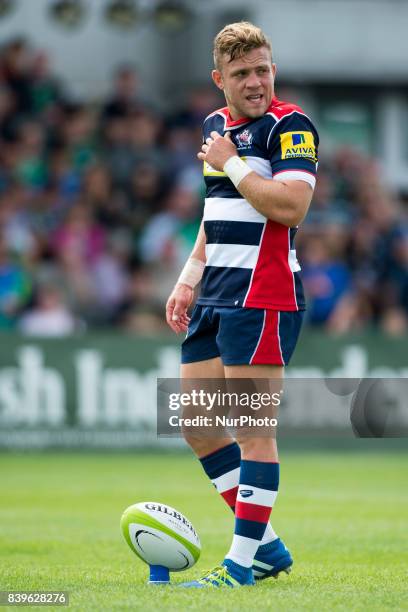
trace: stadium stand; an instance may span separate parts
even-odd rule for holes
[[[64,90],[63,79],[53,73],[48,56],[32,47],[21,37],[4,45],[0,57],[0,330],[16,329],[25,334],[61,335],[87,329],[111,327],[135,332],[161,332],[165,329],[164,303],[173,283],[194,242],[201,214],[203,195],[201,165],[195,157],[201,143],[201,122],[221,101],[206,87],[192,91],[185,108],[166,116],[138,94],[138,75],[131,66],[120,66],[114,75],[110,97],[95,103],[72,101]],[[323,158],[311,210],[296,240],[308,302],[308,324],[339,334],[375,326],[392,335],[399,335],[408,329],[408,225],[405,204],[383,184],[377,161],[344,147],[329,158]]]

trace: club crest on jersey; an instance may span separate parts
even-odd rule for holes
[[[247,148],[251,146],[253,138],[253,136],[249,129],[245,129],[244,131],[236,135],[236,138],[237,148]]]
[[[317,161],[316,156],[316,149],[312,132],[302,132],[287,132],[280,135],[281,147],[281,159],[287,159],[302,158],[309,159],[313,161]]]

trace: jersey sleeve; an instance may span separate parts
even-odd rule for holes
[[[310,120],[302,114],[295,112],[279,121],[271,130],[268,136],[267,147],[268,155],[272,170],[273,179],[282,181],[291,180],[301,180],[310,184],[314,189],[318,162],[318,152],[319,138],[316,130]]]

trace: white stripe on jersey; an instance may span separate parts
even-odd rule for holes
[[[243,198],[232,198],[214,197],[205,199],[204,216],[204,221],[215,221],[220,220],[233,221],[250,222],[265,223],[267,219],[262,215]]]
[[[206,266],[227,267],[254,269],[258,256],[259,246],[235,244],[212,243],[206,245],[205,249],[206,257]]]
[[[269,490],[255,487],[250,485],[240,484],[239,489],[237,495],[237,502],[244,503],[260,505],[268,507],[273,507],[276,498],[278,493],[277,491]],[[240,494],[241,490],[246,491],[252,491],[252,495],[244,497]]]
[[[271,179],[272,177],[272,172],[271,165],[269,160],[254,156],[248,156],[244,158],[246,163],[248,164],[251,169],[264,178]]]
[[[301,267],[297,259],[296,250],[294,249],[290,249],[288,255],[288,261],[290,269],[293,272],[297,272],[301,270]]]
[[[232,470],[218,477],[219,478],[212,479],[213,484],[215,485],[217,490],[220,494],[237,486],[239,482],[240,467]]]
[[[289,170],[285,170],[277,173],[273,176],[273,180],[281,181],[292,180],[299,180],[307,182],[310,186],[314,189],[316,182],[315,177],[311,174],[307,172],[304,172],[300,170],[293,171]]]

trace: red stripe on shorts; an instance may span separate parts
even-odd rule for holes
[[[279,334],[279,311],[266,310],[265,313],[264,325],[258,345],[252,358],[249,364],[262,364],[285,365],[282,357]]]

